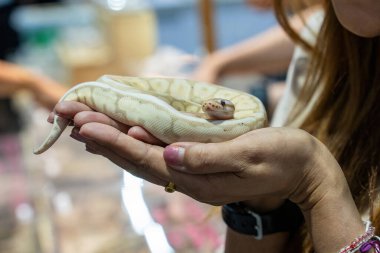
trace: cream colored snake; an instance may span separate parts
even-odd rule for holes
[[[105,75],[93,82],[87,82],[76,85],[63,96],[60,101],[76,101],[86,104],[94,110],[105,114],[118,121],[131,126],[140,125],[157,138],[168,144],[180,141],[213,142],[219,142],[229,140],[255,129],[264,127],[267,122],[265,108],[259,99],[247,93],[212,84],[182,79],[158,78],[143,78]],[[41,154],[52,146],[71,121],[55,115],[53,126],[48,136],[41,146],[34,150],[34,154]],[[203,116],[204,110],[208,113],[208,117]],[[233,116],[229,114],[234,106]]]

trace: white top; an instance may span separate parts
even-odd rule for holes
[[[309,54],[299,46],[296,46],[288,71],[286,81],[286,86],[284,94],[276,108],[271,123],[271,127],[279,127],[284,126],[289,115],[291,111],[294,106],[305,79],[307,67],[309,60]],[[301,32],[301,37],[305,40],[312,45],[315,44],[317,34],[321,26],[323,20],[324,14],[321,9],[310,16],[305,27]],[[307,115],[315,101],[318,96],[319,92],[316,93],[312,99],[300,118],[305,119],[303,118]]]

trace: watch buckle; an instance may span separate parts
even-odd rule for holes
[[[257,240],[261,240],[263,237],[263,229],[261,216],[250,210],[246,209],[246,212],[256,219],[256,222],[255,229],[257,232],[257,234],[252,236]]]

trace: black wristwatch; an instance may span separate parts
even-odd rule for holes
[[[287,200],[280,207],[272,211],[265,213],[258,213],[248,207],[240,202],[228,204],[222,207],[222,213],[223,219],[228,226],[228,227],[237,232],[244,234],[250,235],[259,240],[265,235],[281,232],[294,232],[304,221],[302,213],[298,206]]]

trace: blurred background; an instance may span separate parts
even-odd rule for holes
[[[227,47],[262,32],[276,23],[272,10],[264,8],[255,8],[243,0],[111,0],[22,1],[0,0],[0,218],[0,252],[31,253],[50,253],[157,252],[222,252],[225,226],[217,213],[211,214],[213,209],[178,193],[166,194],[163,189],[131,176],[104,159],[85,152],[84,147],[68,137],[69,131],[48,151],[41,156],[32,155],[33,147],[47,135],[50,125],[46,121],[49,112],[66,89],[80,82],[94,80],[104,74],[132,75],[145,76],[153,75],[191,77],[193,71],[204,57],[211,51]],[[275,78],[257,75],[233,76],[224,79],[221,84],[252,92],[260,91],[260,86]]]

